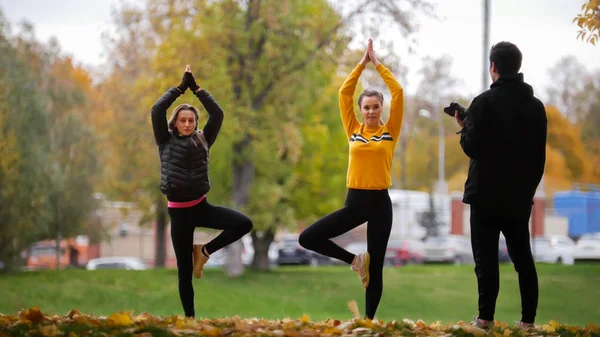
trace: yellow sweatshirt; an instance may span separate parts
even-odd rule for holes
[[[349,163],[347,175],[347,188],[373,190],[386,189],[391,186],[391,168],[394,152],[401,130],[404,112],[403,89],[389,70],[380,63],[376,68],[390,91],[391,95],[390,117],[386,123],[375,128],[370,128],[359,122],[354,111],[355,102],[353,98],[357,82],[365,66],[358,64],[346,79],[339,91],[339,102],[341,117],[349,142]]]

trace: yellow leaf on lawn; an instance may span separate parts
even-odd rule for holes
[[[342,334],[342,330],[341,332],[339,329],[332,327],[327,327],[327,328],[323,330],[322,334],[340,335]]]
[[[144,322],[145,322],[152,319],[152,317],[149,313],[145,312],[137,316],[133,319],[135,323]]]
[[[304,323],[308,323],[310,322],[310,318],[307,314],[303,314],[300,319],[301,322]]]
[[[77,334],[72,331],[70,331],[67,336],[68,337],[78,337]]]
[[[122,312],[118,312],[120,313],[114,313],[110,315],[107,319],[108,324],[114,326],[124,326],[133,324],[133,321],[128,313]]]
[[[72,319],[77,316],[81,316],[81,312],[80,311],[76,309],[73,309],[69,311],[66,316]]]
[[[471,325],[467,325],[465,324],[460,326],[462,329],[476,337],[482,337],[486,334],[484,330],[481,329]]]
[[[416,327],[422,328],[426,328],[428,327],[426,323],[424,321],[420,320],[418,320],[416,324],[418,326]]]
[[[41,311],[38,307],[34,307],[32,308],[27,310],[23,312],[23,311],[19,313],[19,318],[22,320],[27,320],[33,322],[40,322],[44,320],[44,317]]]
[[[298,337],[300,335],[298,331],[294,329],[285,329],[284,332],[284,336],[289,337]]]
[[[506,337],[510,336],[512,333],[513,332],[509,329],[505,329],[503,335]]]
[[[560,328],[560,324],[556,321],[555,320],[551,320],[549,323],[551,327],[552,326],[555,330],[556,329]]]
[[[593,332],[600,333],[600,325],[592,323],[589,323],[586,328]]]
[[[200,326],[198,322],[195,319],[186,317],[186,318],[177,321],[175,325],[178,329],[198,329]]]
[[[39,331],[46,337],[52,337],[62,333],[58,328],[56,325],[52,324],[53,325],[41,326],[39,327]]]
[[[246,333],[250,333],[251,331],[251,329],[249,325],[245,322],[241,320],[239,316],[234,316],[232,319],[234,326],[239,332]]]
[[[357,303],[355,300],[351,300],[353,301],[348,302],[348,309],[353,313],[354,317],[358,319],[360,318],[360,314]]]
[[[360,325],[367,328],[372,329],[376,328],[376,326],[373,322],[372,320],[368,319],[364,320],[360,320],[358,321]]]
[[[550,325],[542,325],[541,327],[544,332],[551,333],[555,332],[555,328]]]

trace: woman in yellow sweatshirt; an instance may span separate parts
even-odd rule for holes
[[[366,291],[366,318],[373,319],[382,295],[383,283],[383,264],[392,225],[392,207],[388,189],[391,185],[391,166],[395,147],[399,137],[403,118],[403,89],[389,70],[378,61],[373,50],[372,41],[370,40],[363,58],[346,79],[339,91],[339,102],[342,121],[349,141],[349,163],[347,175],[348,192],[344,207],[322,218],[307,228],[301,233],[299,241],[302,246],[317,253],[335,258],[350,264],[352,269],[357,273]],[[386,124],[380,121],[383,107],[383,94],[374,90],[366,90],[358,97],[358,105],[362,118],[362,124],[357,118],[354,111],[353,97],[356,85],[361,74],[369,62],[373,64],[386,84],[391,94],[390,116]],[[350,253],[330,240],[360,225],[367,222],[367,252],[357,255]]]

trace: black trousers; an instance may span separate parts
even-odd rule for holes
[[[251,220],[242,213],[224,207],[214,206],[205,199],[194,207],[184,208],[168,208],[171,221],[171,236],[177,262],[180,299],[186,316],[191,317],[195,316],[194,301],[194,292],[192,283],[193,265],[193,235],[196,227],[201,227],[224,230],[216,237],[205,245],[207,252],[210,254],[236,241],[252,230],[253,225]]]
[[[508,251],[518,275],[522,307],[522,314],[521,321],[528,323],[534,323],[538,302],[539,291],[537,274],[530,244],[529,221],[531,210],[531,206],[518,209],[503,209],[488,207],[481,205],[471,205],[471,213],[470,218],[472,247],[475,263],[475,272],[477,277],[479,298],[478,299],[479,318],[486,320],[494,320],[496,302],[499,291],[499,279],[498,246],[500,231],[505,235]]]
[[[299,243],[305,248],[327,256],[332,257],[351,264],[355,255],[347,251],[336,244],[330,239],[345,233],[367,221],[367,249],[371,257],[369,269],[370,279],[366,292],[366,317],[373,319],[382,295],[383,285],[383,268],[385,255],[392,225],[392,207],[390,198],[387,190],[367,190],[349,189],[344,207],[322,218],[304,230],[299,237]]]

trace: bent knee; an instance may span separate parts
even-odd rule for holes
[[[313,238],[305,231],[303,231],[299,236],[299,245],[306,249],[311,249],[311,248],[313,245]]]
[[[241,225],[242,228],[245,234],[246,234],[252,231],[253,227],[253,223],[251,219],[247,218]]]

